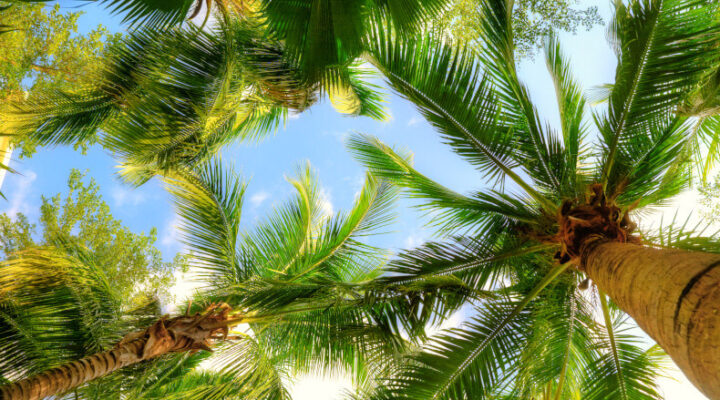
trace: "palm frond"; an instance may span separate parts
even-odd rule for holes
[[[424,352],[409,359],[406,365],[398,375],[389,379],[386,385],[387,394],[392,394],[391,398],[410,399],[446,399],[483,398],[493,393],[503,372],[508,368],[506,361],[513,359],[522,347],[521,335],[526,331],[527,315],[523,310],[545,287],[556,279],[569,266],[565,264],[553,267],[536,286],[519,301],[501,300],[486,303],[475,318],[463,328],[450,330],[445,334],[430,341]]]
[[[615,169],[623,169],[617,163],[622,157],[622,149],[644,135],[651,128],[668,119],[689,90],[693,88],[717,61],[712,50],[718,46],[720,27],[713,16],[717,11],[717,3],[701,0],[636,0],[628,3],[616,2],[615,18],[611,25],[611,33],[619,59],[615,81],[609,98],[607,114],[597,116],[603,141],[602,168],[599,177],[610,190],[623,183],[617,181]],[[625,154],[636,154],[629,151]]]
[[[563,53],[557,37],[553,35],[546,40],[545,49],[547,65],[554,83],[560,117],[563,139],[563,147],[562,155],[564,159],[560,166],[564,168],[558,172],[559,181],[564,183],[562,195],[570,197],[577,197],[581,194],[576,191],[590,183],[584,179],[590,172],[582,165],[587,163],[588,149],[583,143],[586,138],[588,128],[584,119],[587,101],[581,88],[572,76],[570,66]],[[575,193],[570,189],[574,189]]]
[[[451,190],[433,181],[420,173],[412,167],[411,156],[397,152],[374,137],[363,135],[353,135],[348,142],[348,146],[360,161],[374,174],[389,180],[395,184],[408,189],[411,197],[421,199],[420,209],[435,211],[432,216],[434,222],[444,231],[453,231],[461,228],[483,230],[494,216],[501,216],[513,221],[529,222],[534,220],[536,212],[533,207],[520,200],[504,194],[495,192],[487,193],[478,193],[471,197],[465,196]]]
[[[505,0],[488,0],[479,2],[478,11],[482,16],[481,25],[482,46],[479,50],[479,58],[493,84],[497,100],[500,104],[502,126],[512,130],[517,142],[516,147],[517,154],[515,158],[519,164],[524,166],[524,171],[533,178],[538,186],[550,191],[563,191],[562,181],[564,169],[564,150],[556,134],[545,126],[531,100],[527,88],[517,77],[512,29],[512,3]]]
[[[123,15],[123,22],[128,24],[132,27],[144,26],[145,27],[162,28],[180,24],[184,21],[189,12],[190,8],[197,0],[180,0],[171,2],[160,0],[86,0],[89,1],[95,1],[111,9],[111,13]],[[7,0],[7,2],[14,3],[33,3],[51,1],[49,0]]]
[[[15,254],[0,265],[0,329],[5,339],[0,347],[0,369],[5,377],[12,379],[20,378],[108,348],[118,341],[123,334],[146,324],[148,318],[156,318],[160,310],[156,303],[135,310],[126,310],[122,305],[123,300],[89,251],[66,239],[58,238],[55,246],[30,248]]]
[[[178,214],[181,218],[181,224],[178,228],[183,233],[182,240],[191,252],[194,265],[212,276],[231,276],[237,279],[243,279],[248,272],[243,270],[236,259],[236,247],[246,184],[230,169],[223,169],[219,159],[213,159],[191,170],[179,171],[164,179],[169,191],[173,196]]]
[[[604,351],[598,353],[599,357],[590,363],[587,370],[588,374],[585,380],[583,399],[605,399],[609,398],[626,399],[662,399],[656,380],[661,375],[667,357],[661,349],[656,345],[646,350],[641,349],[641,339],[626,332],[628,328],[625,322],[626,317],[621,313],[613,318],[607,307],[603,307],[607,326],[607,332],[600,345]],[[609,342],[611,347],[607,348]]]
[[[515,141],[512,130],[500,123],[500,111],[497,106],[497,99],[472,52],[468,48],[451,46],[436,42],[429,38],[408,40],[399,40],[387,24],[380,21],[375,24],[369,35],[369,61],[386,76],[390,85],[402,95],[417,105],[422,113],[438,130],[455,151],[492,178],[509,177],[526,192],[542,204],[548,206],[548,201],[512,170],[518,166],[514,148]]]
[[[699,220],[694,224],[690,223],[692,214],[688,214],[684,220],[678,218],[678,213],[676,212],[671,221],[665,221],[661,219],[659,226],[651,231],[643,231],[643,238],[648,244],[662,248],[673,248],[691,251],[697,251],[711,253],[716,253],[720,251],[720,230],[712,227],[712,221],[707,221]]]

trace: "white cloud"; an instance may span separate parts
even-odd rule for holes
[[[291,110],[288,114],[287,118],[290,120],[295,120],[300,118],[301,112],[295,111],[296,110]]]
[[[146,199],[145,195],[135,188],[135,190],[120,186],[113,187],[111,195],[115,203],[118,207],[122,207],[128,205],[136,206],[144,202]]]
[[[32,184],[37,179],[37,174],[30,170],[25,171],[21,171],[19,175],[16,175],[20,178],[16,186],[12,191],[12,195],[9,200],[9,205],[5,212],[8,216],[12,217],[19,212],[28,215],[31,210],[27,201],[27,196],[29,195]],[[6,196],[11,193],[4,193]]]
[[[347,376],[340,375],[324,377],[313,375],[301,375],[294,380],[289,386],[289,390],[294,400],[335,400],[343,397],[343,393],[353,389],[352,380]]]
[[[261,191],[254,194],[250,197],[250,201],[253,207],[257,207],[259,206],[266,200],[270,197],[270,196],[269,192]]]
[[[417,247],[421,245],[425,242],[425,238],[421,235],[416,233],[414,233],[405,239],[405,248],[413,248]]]
[[[329,190],[324,188],[320,190],[319,197],[320,207],[323,214],[327,216],[331,216],[334,214],[334,210],[331,195]]]
[[[408,120],[407,125],[408,126],[413,126],[417,124],[422,121],[422,119],[416,116],[414,116]]]
[[[426,333],[430,336],[434,336],[440,333],[445,329],[456,328],[460,327],[466,318],[465,311],[464,312],[465,307],[462,307],[451,315],[449,318],[444,321],[438,326],[428,326],[426,329]]]
[[[174,214],[171,220],[167,223],[162,236],[160,240],[160,243],[166,246],[173,246],[179,244],[179,234],[178,229],[181,222],[181,218],[176,214]]]

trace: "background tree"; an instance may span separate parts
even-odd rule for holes
[[[93,179],[85,183],[84,174],[77,170],[72,170],[67,182],[68,190],[66,195],[58,194],[52,197],[42,197],[42,204],[40,208],[39,225],[31,224],[26,216],[21,213],[11,216],[4,214],[0,215],[0,247],[7,258],[11,258],[19,252],[38,246],[52,246],[56,237],[62,237],[90,252],[108,280],[113,282],[114,288],[121,298],[137,305],[157,295],[168,296],[168,289],[174,281],[173,272],[185,270],[187,266],[183,256],[177,255],[172,262],[165,262],[160,251],[154,246],[158,233],[154,227],[147,233],[135,233],[112,216],[108,205],[99,193],[99,187]]]
[[[77,29],[77,21],[83,12],[65,12],[60,10],[60,3],[50,7],[42,3],[14,3],[0,2],[0,25],[6,26],[7,32],[0,36],[0,111],[10,101],[32,96],[38,92],[49,89],[66,89],[81,83],[95,72],[100,65],[97,61],[106,46],[116,41],[121,35],[111,34],[102,25],[86,34],[78,34]],[[28,155],[34,151],[34,146],[26,142],[23,146],[23,154]]]
[[[513,31],[515,42],[515,50],[520,57],[532,57],[542,45],[544,38],[553,32],[576,32],[578,28],[590,29],[594,26],[603,22],[596,6],[578,9],[579,0],[515,0],[513,8]],[[436,28],[462,42],[478,45],[483,41],[482,34],[482,15],[479,0],[454,0],[450,8],[436,24]]]

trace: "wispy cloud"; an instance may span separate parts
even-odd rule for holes
[[[270,196],[271,195],[267,192],[265,191],[261,191],[254,194],[250,197],[250,202],[253,207],[258,207],[267,200]]]
[[[334,213],[334,209],[332,201],[331,193],[328,189],[322,188],[319,194],[319,198],[321,210],[325,216],[332,216]]]
[[[136,206],[146,201],[145,195],[138,190],[135,190],[128,188],[120,186],[113,187],[111,195],[116,206],[121,207],[128,205]]]
[[[416,116],[414,116],[408,120],[407,125],[408,126],[412,126],[416,125],[422,121],[422,119]]]
[[[353,387],[352,380],[345,374],[340,374],[336,373],[329,376],[322,376],[311,374],[298,376],[289,386],[289,390],[294,400],[330,400],[340,398],[345,392],[350,391]]]
[[[414,248],[419,246],[425,242],[425,240],[424,236],[417,233],[412,234],[406,238],[405,243],[405,247],[408,248]]]
[[[37,175],[34,171],[28,170],[19,172],[22,175],[16,175],[20,178],[17,183],[15,188],[12,189],[11,196],[9,199],[9,205],[5,212],[7,214],[12,217],[19,212],[27,215],[30,213],[31,209],[27,201],[27,198],[30,193],[30,190],[33,183],[37,178]],[[5,192],[6,196],[11,193]]]
[[[179,240],[180,238],[178,229],[181,223],[181,218],[176,214],[174,214],[170,221],[166,225],[162,236],[160,240],[161,244],[168,247],[174,247],[180,244]]]

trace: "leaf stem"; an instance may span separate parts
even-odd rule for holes
[[[604,293],[598,287],[598,292],[605,322],[606,328],[609,338],[614,362],[616,366],[618,377],[618,383],[620,387],[623,400],[627,400],[627,394],[622,373],[622,371],[618,354],[614,331],[607,301]]]

